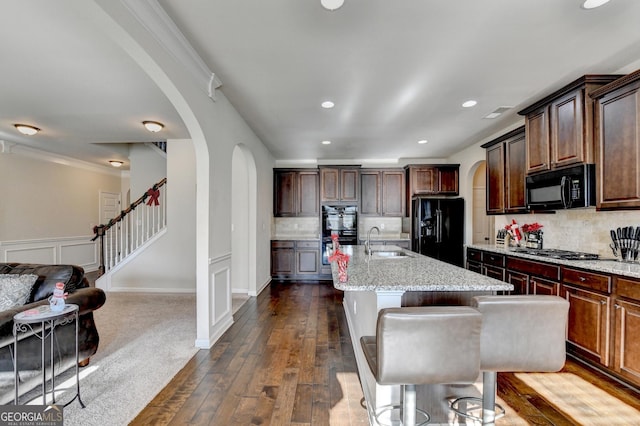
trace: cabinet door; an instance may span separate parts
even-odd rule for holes
[[[298,191],[297,195],[298,203],[297,207],[298,211],[298,216],[317,216],[319,213],[319,198],[318,194],[319,176],[318,171],[314,170],[312,171],[302,171],[298,173]]]
[[[548,170],[550,166],[549,127],[548,120],[548,109],[545,107],[528,114],[525,120],[527,153],[527,174],[534,173],[539,171]]]
[[[459,191],[458,182],[459,182],[458,171],[458,167],[438,167],[438,183],[437,192],[444,195],[458,195]]]
[[[422,168],[413,168],[410,170],[411,178],[412,194],[432,194],[436,192],[437,188],[438,177],[436,168],[430,167],[424,167]]]
[[[295,271],[294,246],[294,241],[272,241],[271,260],[271,275],[275,277],[281,276],[284,277],[288,277],[294,275]]]
[[[599,127],[598,136],[598,160],[597,207],[603,209],[615,209],[636,208],[640,206],[640,82],[633,85],[613,91],[599,99],[597,109]]]
[[[526,175],[526,140],[523,133],[521,137],[505,142],[505,152],[506,156],[505,161],[505,212],[509,213],[522,212],[527,210],[526,205],[525,179]]]
[[[564,296],[570,303],[568,323],[567,340],[572,350],[584,356],[605,366],[609,366],[609,327],[610,321],[609,314],[611,297],[563,285]]]
[[[483,271],[482,264],[477,262],[469,261],[467,261],[467,269],[474,272],[481,274],[483,273]]]
[[[340,197],[339,188],[339,184],[340,174],[338,169],[322,168],[320,171],[321,195],[321,199],[323,202],[328,201],[339,201]]]
[[[507,270],[507,279],[506,281],[514,286],[514,290],[510,294],[520,295],[524,295],[529,294],[529,275],[521,273],[515,271]]]
[[[382,185],[381,191],[382,207],[381,215],[386,216],[402,217],[405,213],[406,204],[405,183],[405,175],[403,170],[396,171],[382,171],[381,175]]]
[[[380,183],[381,176],[378,171],[367,171],[363,170],[360,174],[361,184],[360,211],[360,215],[381,216],[381,201],[380,197],[381,191]]]
[[[505,269],[491,265],[486,265],[485,263],[484,268],[484,275],[489,276],[489,277],[503,281],[505,281]]]
[[[350,169],[340,169],[340,201],[347,201],[358,202],[359,175],[359,171]]]
[[[560,285],[559,283],[535,277],[530,277],[530,294],[541,295],[552,295],[559,296]]]
[[[550,135],[551,161],[552,167],[561,167],[584,161],[584,141],[583,118],[584,111],[582,89],[579,89],[552,102],[550,108]]]
[[[640,302],[634,302],[621,300],[617,300],[615,306],[615,336],[614,359],[614,370],[622,376],[640,385]]]
[[[504,152],[504,146],[501,142],[487,149],[486,154],[486,174],[487,178],[486,207],[487,214],[500,214],[505,212],[505,207],[504,203],[505,197],[505,178],[504,173],[505,169]]]
[[[283,172],[281,171],[274,171],[274,216],[295,216],[297,213],[296,184],[296,179],[297,173],[292,171]]]
[[[309,242],[299,241],[297,243],[295,255],[296,255],[296,274],[301,275],[314,275],[318,274],[319,266],[320,250],[317,242]]]

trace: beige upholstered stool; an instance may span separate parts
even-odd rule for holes
[[[483,374],[482,418],[468,414],[466,404],[481,399],[468,397],[459,398],[452,402],[452,409],[459,415],[481,421],[483,425],[494,425],[495,419],[504,415],[504,409],[495,403],[498,372],[557,372],[564,366],[566,355],[565,339],[569,302],[557,296],[535,295],[523,296],[478,296],[473,298],[472,306],[476,307],[483,317],[481,339],[481,369]]]
[[[426,419],[420,424],[429,422],[429,415],[425,411],[416,409],[416,385],[460,383],[473,383],[480,373],[480,335],[482,316],[478,311],[470,307],[458,306],[431,306],[423,307],[389,308],[381,310],[378,315],[376,336],[363,336],[360,341],[370,369],[379,385],[402,385],[402,405],[374,408],[377,422],[384,411],[401,409],[403,425],[415,425],[417,412]]]

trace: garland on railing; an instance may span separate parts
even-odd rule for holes
[[[145,202],[150,197],[149,201],[147,203],[148,206],[155,205],[153,206],[158,206],[159,202],[158,198],[160,194],[159,188],[166,184],[167,179],[165,178],[155,184],[138,199],[134,202],[126,209],[121,211],[119,215],[114,218],[110,219],[108,223],[99,225],[93,227],[93,232],[95,235],[90,241],[94,241],[99,237],[105,235],[106,231],[117,223],[121,221],[139,205]]]

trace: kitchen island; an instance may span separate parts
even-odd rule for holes
[[[472,297],[513,290],[513,286],[504,282],[394,246],[371,246],[372,255],[365,254],[364,246],[346,246],[341,249],[350,256],[346,282],[339,282],[337,266],[333,261],[332,268],[334,287],[345,292],[343,302],[364,395],[367,402],[370,422],[374,417],[373,408],[391,404],[398,404],[400,400],[400,386],[379,386],[370,371],[359,342],[361,336],[375,335],[378,310],[389,307],[436,305],[468,305]],[[478,391],[472,386],[418,386],[418,406],[431,414],[433,423],[447,424],[452,415],[448,410],[447,397],[464,395],[478,395]]]

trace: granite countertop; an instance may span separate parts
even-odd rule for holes
[[[295,241],[314,240],[320,240],[320,236],[315,234],[314,235],[308,234],[302,234],[288,235],[278,234],[280,235],[273,236],[272,235],[271,240],[275,241],[282,240],[291,240]]]
[[[556,259],[549,257],[532,255],[525,253],[518,252],[508,248],[502,248],[487,244],[471,244],[466,247],[480,250],[492,252],[500,254],[529,259],[542,262],[572,267],[598,272],[635,278],[640,278],[640,262],[631,263],[605,259],[591,260],[574,260]]]
[[[348,281],[343,283],[339,282],[336,262],[332,262],[332,269],[334,288],[345,291],[508,291],[513,289],[512,285],[499,280],[484,276],[457,266],[453,265],[392,245],[377,246],[372,244],[372,250],[393,251],[405,252],[409,256],[397,258],[370,258],[364,252],[364,246],[342,246],[343,251],[351,256],[347,269]]]
[[[392,241],[411,240],[407,234],[383,234],[377,235],[372,233],[371,237],[371,241]],[[365,241],[367,238],[366,233],[362,235],[359,235],[358,239]]]

